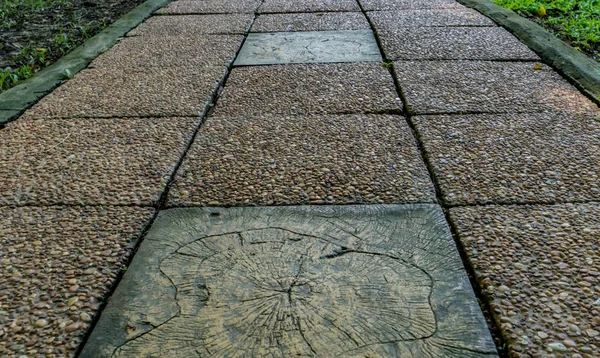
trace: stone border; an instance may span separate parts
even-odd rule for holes
[[[591,59],[556,37],[534,22],[520,16],[511,10],[503,8],[488,0],[456,0],[461,4],[474,9],[491,19],[498,24],[504,27],[535,52],[548,64],[557,70],[595,102],[600,106],[600,64]]]
[[[71,76],[88,66],[91,61],[114,45],[123,36],[151,16],[153,12],[164,6],[172,0],[147,0],[126,14],[102,31],[86,41],[50,66],[44,69],[31,78],[16,86],[0,94],[0,129],[5,124],[16,119],[27,109],[67,79],[67,69]]]

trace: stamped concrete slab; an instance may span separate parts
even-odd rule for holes
[[[289,13],[296,12],[300,13],[307,12],[334,12],[338,11],[361,12],[360,8],[355,0],[264,0],[263,3],[258,10],[259,13]]]
[[[198,37],[189,37],[171,36],[166,41],[164,37],[152,37],[142,36],[125,38],[107,52],[101,55],[91,63],[91,67],[103,69],[135,69],[153,67],[177,67],[183,69],[210,66],[225,66],[230,65],[243,41],[243,35],[202,35]]]
[[[234,68],[220,97],[214,115],[230,116],[276,114],[304,114],[364,113],[400,111],[401,102],[397,95],[393,80],[388,70],[377,63],[339,63],[335,64],[310,64],[243,67]]]
[[[479,357],[495,355],[495,348],[440,208],[434,205],[408,206],[372,206],[257,208],[193,208],[162,211],[145,239],[82,352],[82,356],[108,357],[165,356],[257,356],[290,357],[294,356],[345,357],[403,357],[409,355],[424,357],[458,356]]]
[[[252,32],[281,32],[304,31],[321,31],[344,30],[365,30],[370,29],[370,25],[364,15],[360,12],[325,12],[321,13],[297,13],[275,14],[263,14],[258,16],[252,26]]]
[[[178,0],[170,3],[166,6],[156,11],[155,14],[172,15],[226,14],[231,13],[246,13],[253,14],[261,4],[261,0],[238,0],[234,1],[212,0]]]
[[[434,9],[460,9],[464,10],[468,8],[453,0],[359,0],[362,6],[365,11],[409,10]]]
[[[500,203],[552,203],[556,202],[600,200],[600,123],[591,117],[545,112],[521,114],[492,114],[437,116],[416,116],[414,121],[431,163],[445,202],[452,205]]]
[[[160,37],[166,36],[189,37],[197,37],[207,34],[243,34],[248,30],[253,19],[253,14],[215,14],[211,15],[196,15],[174,16],[154,16],[149,19],[136,28],[129,32],[127,36],[137,36]]]
[[[2,242],[0,276],[0,356],[6,357],[41,356],[67,357],[74,356],[102,302],[102,298],[109,293],[116,278],[132,252],[136,239],[152,215],[153,208],[100,206],[88,207],[0,207],[0,235]]]
[[[156,116],[196,116],[203,112],[211,100],[214,92],[219,86],[227,71],[226,67],[186,68],[186,72],[176,67],[148,67],[150,68],[135,70],[130,68],[114,69],[90,69],[83,71],[45,97],[25,113],[22,118],[36,119],[49,118],[99,117]]]
[[[388,115],[352,115],[330,116],[209,118],[203,126],[178,172],[168,200],[170,206],[208,205],[216,206],[317,204],[380,203],[400,203],[435,202],[434,188],[410,130],[403,117]]]
[[[19,120],[9,124],[0,131],[0,154],[3,159],[0,164],[0,205],[40,205],[73,204],[93,205],[102,204],[137,205],[153,205],[160,197],[178,161],[183,154],[197,126],[198,119],[190,117],[155,119],[151,118],[50,120]]]
[[[347,30],[344,31],[281,32],[263,33],[250,33],[233,65],[235,66],[277,64],[304,63],[353,62],[383,61],[375,38],[371,30]]]
[[[576,113],[597,111],[598,107],[548,66],[529,62],[460,61],[396,61],[393,66],[411,111],[417,114],[479,112],[539,112],[555,110],[574,114]]]
[[[470,60],[539,60],[538,56],[509,32],[500,27],[411,27],[397,26],[393,28],[377,28],[378,33],[386,58],[394,60]]]
[[[462,26],[496,26],[493,21],[474,10],[466,8],[449,8],[445,9],[415,10],[387,11],[374,11],[367,13],[377,30],[393,30],[402,27],[439,27]]]
[[[489,300],[503,335],[513,356],[550,357],[595,357],[600,350],[600,307],[598,299],[600,279],[600,251],[597,246],[600,235],[600,205],[596,203],[543,206],[493,206],[450,209],[450,213],[475,274]]]

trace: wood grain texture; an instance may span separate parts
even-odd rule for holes
[[[440,209],[434,205],[256,208],[217,209],[213,208],[173,209],[161,213],[83,350],[83,356],[143,357],[398,357],[462,357],[495,355],[495,349],[472,292]]]

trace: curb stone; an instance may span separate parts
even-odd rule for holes
[[[66,73],[70,72],[71,77],[88,66],[90,62],[103,52],[109,49],[123,36],[151,16],[153,12],[170,2],[172,0],[148,0],[121,17],[105,29],[89,39],[53,64],[37,73],[36,75],[20,84],[0,94],[0,129],[5,124],[16,119],[27,109],[67,79]]]
[[[503,8],[488,0],[456,0],[461,4],[474,9],[491,19],[498,24],[504,27],[535,52],[549,65],[556,69],[562,74],[580,90],[593,100],[596,104],[600,105],[600,64],[561,40],[535,23],[518,15],[514,11]]]

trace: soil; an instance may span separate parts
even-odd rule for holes
[[[0,29],[0,69],[8,67],[16,69],[24,65],[31,65],[34,72],[51,64],[87,39],[100,31],[145,0],[63,0],[45,8],[32,11],[22,10],[16,12]],[[38,55],[43,51],[43,56]]]

